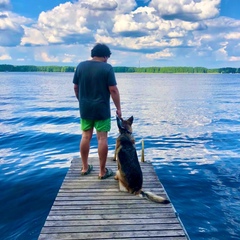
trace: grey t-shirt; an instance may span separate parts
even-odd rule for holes
[[[90,60],[79,63],[75,72],[73,80],[73,83],[79,86],[79,103],[80,115],[82,119],[101,120],[107,119],[111,117],[110,108],[110,97],[109,86],[113,86],[117,85],[114,72],[112,66],[108,63]]]

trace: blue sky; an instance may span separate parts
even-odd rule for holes
[[[135,67],[162,66],[200,66],[209,68],[222,67],[240,67],[240,0],[74,0],[70,1],[60,0],[0,0],[0,64],[27,65],[50,65],[75,66],[79,62],[90,58],[90,51],[96,42],[106,43],[113,53],[108,62],[114,66],[131,66]]]

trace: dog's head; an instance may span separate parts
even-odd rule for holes
[[[116,119],[117,117],[117,123],[119,130],[120,134],[125,133],[132,134],[132,129],[133,117],[132,115],[129,119],[125,120],[121,119],[123,118],[119,118],[117,115]]]

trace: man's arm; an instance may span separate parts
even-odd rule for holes
[[[117,87],[116,85],[114,86],[109,86],[109,89],[111,97],[114,103],[117,110],[116,109],[116,113],[120,118],[122,114],[121,112],[120,97],[120,95]]]
[[[76,84],[74,84],[74,90],[76,98],[79,100],[79,86]]]

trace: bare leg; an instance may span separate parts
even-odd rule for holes
[[[108,133],[106,132],[98,132],[97,130],[98,147],[98,152],[100,164],[100,169],[99,176],[104,176],[106,172],[106,164],[108,152]]]
[[[80,144],[80,152],[82,163],[82,172],[86,172],[88,169],[88,158],[90,147],[90,142],[92,137],[93,131],[93,129],[88,129],[90,130],[84,131],[82,133],[82,138]]]

